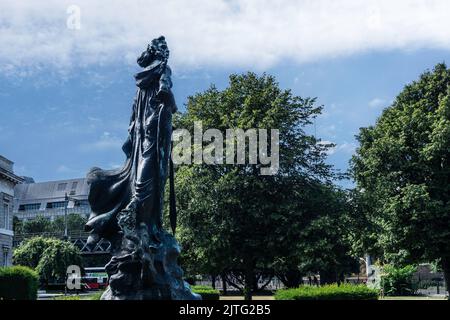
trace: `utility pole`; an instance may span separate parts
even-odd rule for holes
[[[64,215],[64,226],[65,224],[64,231],[64,240],[67,240],[68,238],[67,221],[67,211],[68,203],[69,199],[67,193],[65,193],[65,198]]]

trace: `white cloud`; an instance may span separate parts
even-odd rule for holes
[[[335,146],[327,150],[327,154],[329,155],[333,155],[339,153],[343,153],[347,155],[351,155],[355,152],[357,147],[356,143],[352,142],[351,143],[347,142],[340,143],[336,143],[329,141],[324,140],[326,141],[321,141],[320,144],[325,144],[323,145],[330,144],[335,144]]]
[[[325,137],[329,139],[331,138],[332,139],[336,138],[337,134],[337,128],[335,124],[331,124],[323,126],[325,125],[318,126],[317,130],[319,135]]]
[[[373,109],[377,109],[378,108],[386,105],[387,101],[385,99],[379,98],[375,98],[371,100],[368,105],[369,105],[369,107]]]
[[[353,154],[356,150],[357,146],[356,143],[350,142],[352,143],[347,142],[343,142],[345,143],[338,144],[336,148],[336,152],[341,152],[346,154],[349,155]]]
[[[441,48],[450,49],[450,0],[340,0],[282,0],[278,1],[260,0],[201,0],[179,1],[142,0],[122,1],[62,0],[28,1],[3,0],[0,5],[0,70],[5,74],[28,76],[30,69],[35,70],[51,65],[64,72],[75,66],[106,65],[117,63],[133,63],[140,52],[152,38],[164,33],[172,53],[171,63],[179,70],[211,65],[221,65],[263,68],[271,66],[283,59],[304,62],[322,58],[346,55],[371,50],[430,48]],[[67,29],[67,9],[72,3],[81,9],[81,30]]]
[[[115,150],[119,149],[123,145],[124,141],[118,138],[113,136],[108,132],[103,132],[103,133],[100,138],[96,141],[91,142],[80,145],[80,150],[84,152],[99,151],[111,150]]]

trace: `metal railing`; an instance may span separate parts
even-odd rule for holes
[[[64,216],[65,212],[65,208],[47,208],[43,210],[38,209],[34,210],[23,210],[15,211],[14,214],[16,216],[21,220],[26,219],[32,219],[38,217],[36,216],[41,216],[49,218],[53,217]],[[67,208],[67,214],[72,214],[89,215],[91,212],[91,208],[88,206],[79,206],[72,208]]]
[[[110,242],[106,240],[102,240],[93,247],[87,246],[87,240],[90,233],[79,230],[81,231],[69,231],[67,237],[67,241],[69,241],[77,247],[79,248],[82,254],[105,254],[110,252],[111,246]],[[13,240],[13,246],[18,247],[24,240],[39,236],[50,238],[61,239],[66,239],[63,231],[58,231],[54,232],[30,233],[15,234]]]

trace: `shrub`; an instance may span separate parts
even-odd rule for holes
[[[385,295],[390,296],[397,296],[414,295],[418,289],[414,285],[412,281],[413,276],[417,269],[416,267],[411,265],[399,268],[392,266],[388,265],[383,268],[383,273],[381,277],[381,287]]]
[[[203,301],[204,300],[219,300],[220,296],[220,295],[219,291],[207,286],[191,286],[192,291],[197,294],[201,295]]]
[[[341,284],[341,285],[334,284],[319,287],[311,286],[300,286],[299,288],[291,289],[285,289],[277,290],[275,297],[276,300],[378,300],[378,290],[371,289],[364,285]]]
[[[4,299],[7,300],[36,300],[39,281],[38,280],[38,274],[30,268],[22,266],[14,266],[12,267],[0,267],[0,300]]]

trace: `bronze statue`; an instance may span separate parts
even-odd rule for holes
[[[182,271],[176,261],[179,254],[179,247],[174,237],[163,229],[162,220],[164,193],[167,178],[170,172],[170,219],[173,232],[175,232],[176,220],[175,200],[173,186],[173,166],[171,160],[172,115],[177,109],[172,91],[171,70],[168,65],[169,51],[165,38],[161,36],[150,43],[136,62],[145,69],[135,75],[136,84],[138,88],[132,110],[129,128],[129,135],[122,148],[127,157],[124,167],[117,170],[104,170],[94,167],[87,175],[90,186],[89,201],[93,212],[86,225],[86,230],[92,232],[87,243],[92,246],[103,237],[111,242],[113,258],[105,267],[109,277],[109,286],[102,299],[114,300],[133,299],[199,299],[198,295],[192,293],[188,284],[182,280]]]

